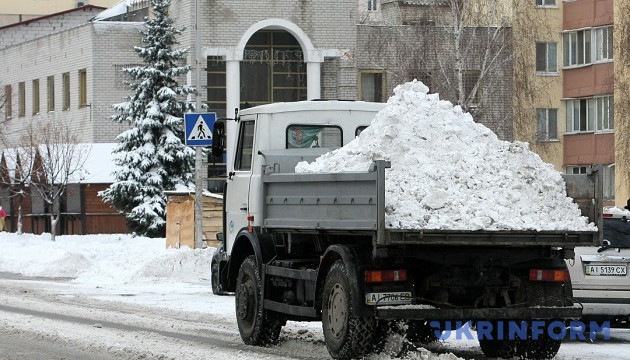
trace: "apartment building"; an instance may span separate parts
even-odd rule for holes
[[[614,112],[613,21],[614,23],[613,0],[578,0],[563,3],[562,45],[563,87],[562,99],[565,111],[566,123],[563,148],[563,162],[567,173],[583,173],[592,164],[604,164],[604,197],[611,205],[615,198],[615,150],[614,133],[615,129]]]
[[[554,165],[557,170],[570,174],[586,173],[595,164],[603,164],[603,184],[605,205],[625,205],[627,195],[617,194],[616,183],[619,177],[616,173],[615,148],[615,116],[616,112],[613,33],[615,18],[612,0],[536,0],[536,2],[513,2],[518,15],[513,23],[515,35],[514,107],[515,139],[530,142],[531,148],[540,155],[542,159]],[[627,0],[617,0],[618,4]]]

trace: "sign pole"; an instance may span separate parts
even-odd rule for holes
[[[203,162],[202,155],[202,148],[199,146],[196,147],[195,166],[195,205],[194,218],[195,232],[194,245],[195,249],[200,249],[203,247],[202,240],[203,233],[202,229],[203,215],[203,208],[202,204],[203,200],[203,195],[202,191],[203,187],[202,174],[202,166]],[[201,109],[198,92],[200,91],[200,43],[199,20],[200,13],[199,0],[195,0],[195,70],[196,80],[195,85],[197,90],[195,95],[197,109]]]
[[[202,155],[202,147],[198,146],[195,150],[196,155],[195,158],[195,206],[194,214],[195,234],[194,243],[195,249],[199,249],[203,248],[202,239],[203,233],[202,229],[203,215],[203,191],[202,166],[203,162]]]

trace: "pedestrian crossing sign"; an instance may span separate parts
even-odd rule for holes
[[[187,146],[212,146],[212,131],[216,118],[216,113],[189,113],[184,116],[185,128],[185,142]]]

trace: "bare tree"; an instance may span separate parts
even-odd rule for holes
[[[59,202],[66,192],[70,183],[80,181],[84,175],[84,166],[90,151],[90,146],[85,144],[78,144],[78,138],[64,124],[55,122],[47,122],[38,127],[33,133],[31,147],[36,150],[33,173],[31,177],[31,186],[41,197],[48,206],[50,212],[51,240],[55,241],[57,223],[59,219]]]
[[[372,67],[387,69],[388,82],[396,84],[415,77],[430,87],[431,91],[440,93],[441,97],[461,106],[464,110],[472,113],[477,121],[483,122],[503,138],[511,139],[513,135],[511,121],[512,114],[509,105],[512,101],[509,96],[512,78],[512,34],[509,13],[506,9],[504,0],[463,1],[459,0],[436,0],[431,3],[427,2],[422,5],[411,5],[403,1],[390,1],[382,5],[383,21],[382,26],[364,25],[365,39],[366,55]],[[497,99],[507,103],[500,104]]]
[[[30,190],[30,185],[36,152],[33,146],[29,136],[25,136],[20,143],[7,146],[8,144],[5,139],[3,142],[5,148],[2,154],[2,159],[3,163],[0,167],[0,188],[6,192],[10,201],[17,200],[17,234],[21,235],[23,230],[22,219],[22,211],[24,201]]]

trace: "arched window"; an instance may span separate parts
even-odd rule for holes
[[[305,100],[307,96],[306,79],[306,67],[301,47],[293,35],[285,31],[263,30],[255,33],[246,45],[241,64],[241,102],[242,108],[276,102],[285,102]]]

